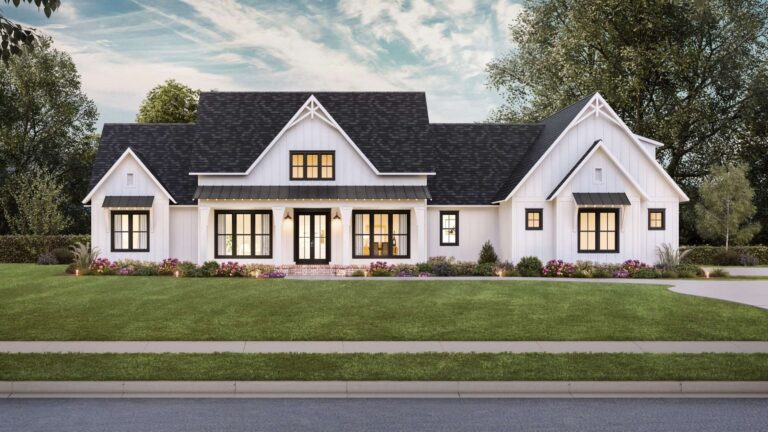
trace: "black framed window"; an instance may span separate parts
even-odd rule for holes
[[[648,209],[648,230],[665,230],[665,209]]]
[[[112,211],[111,216],[111,248],[112,252],[149,252],[149,211]]]
[[[272,213],[268,210],[231,211],[227,210],[216,210],[215,215],[215,258],[272,258]]]
[[[335,180],[335,151],[314,152],[300,151],[290,151],[290,180]]]
[[[619,209],[580,209],[578,215],[578,252],[593,253],[612,253],[619,252]]]
[[[459,246],[459,211],[440,211],[440,246]]]
[[[410,213],[406,211],[372,211],[354,210],[353,215],[353,258],[408,258],[410,254]]]
[[[525,209],[525,230],[543,230],[543,209]]]

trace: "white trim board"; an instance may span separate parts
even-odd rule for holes
[[[99,181],[89,192],[82,202],[83,204],[87,204],[98,189],[114,171],[116,168],[126,157],[131,156],[147,174],[161,191],[166,195],[169,200],[175,204],[177,203],[175,199],[172,196],[162,185],[145,165],[132,149],[128,147],[119,158],[115,161],[107,172],[101,177]]]

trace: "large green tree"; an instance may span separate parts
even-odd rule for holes
[[[0,60],[6,61],[13,55],[21,55],[23,47],[32,47],[38,37],[34,29],[28,28],[16,23],[4,16],[2,9],[0,9]],[[60,6],[60,0],[4,0],[5,5],[13,4],[16,8],[22,3],[34,3],[37,7],[42,9],[46,17],[50,17],[53,12]]]
[[[0,63],[0,187],[12,177],[43,171],[53,175],[57,184],[64,185],[62,192],[65,198],[63,205],[66,218],[73,221],[68,232],[88,232],[87,213],[80,203],[87,188],[96,143],[94,139],[95,125],[98,116],[95,104],[82,92],[80,78],[70,55],[53,48],[51,39],[42,37],[33,49],[25,48],[22,55],[12,57],[5,63]],[[0,233],[10,232],[5,215],[0,215]],[[7,193],[14,193],[8,188],[1,188]]]
[[[189,87],[170,78],[163,83],[151,89],[141,104],[137,116],[136,121],[140,123],[193,123],[196,119],[197,108],[200,91]]]
[[[746,175],[747,169],[745,165],[715,166],[700,187],[701,198],[695,207],[697,218],[697,229],[703,238],[724,243],[727,250],[731,243],[740,244],[748,243],[760,228],[759,223],[751,222],[751,218],[756,214],[756,208],[753,203],[754,192]]]
[[[745,143],[733,141],[733,136],[744,129],[755,99],[764,93],[764,81],[760,78],[767,60],[768,4],[765,0],[709,0],[687,1],[652,0],[528,0],[516,24],[510,26],[511,38],[516,48],[487,65],[490,87],[500,90],[507,102],[492,115],[496,121],[535,121],[594,91],[600,92],[634,132],[666,143],[658,155],[671,175],[691,192],[713,163],[722,163],[737,158]]]

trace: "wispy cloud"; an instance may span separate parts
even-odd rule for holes
[[[506,26],[515,20],[523,7],[511,0],[414,0],[406,1],[362,0],[327,0],[303,3],[262,0],[109,0],[64,1],[65,6],[48,21],[35,12],[19,16],[55,36],[57,46],[71,53],[83,78],[85,90],[94,99],[107,120],[132,121],[140,101],[150,88],[168,78],[173,78],[204,90],[417,90],[427,91],[432,121],[482,121],[499,99],[484,87],[484,66],[493,56],[509,49]]]

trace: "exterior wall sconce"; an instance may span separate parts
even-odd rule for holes
[[[341,219],[339,214],[337,211],[333,217],[333,220],[339,220]]]
[[[285,212],[287,213],[286,214],[284,218],[284,220],[291,220],[292,218],[290,214],[290,213]]]

